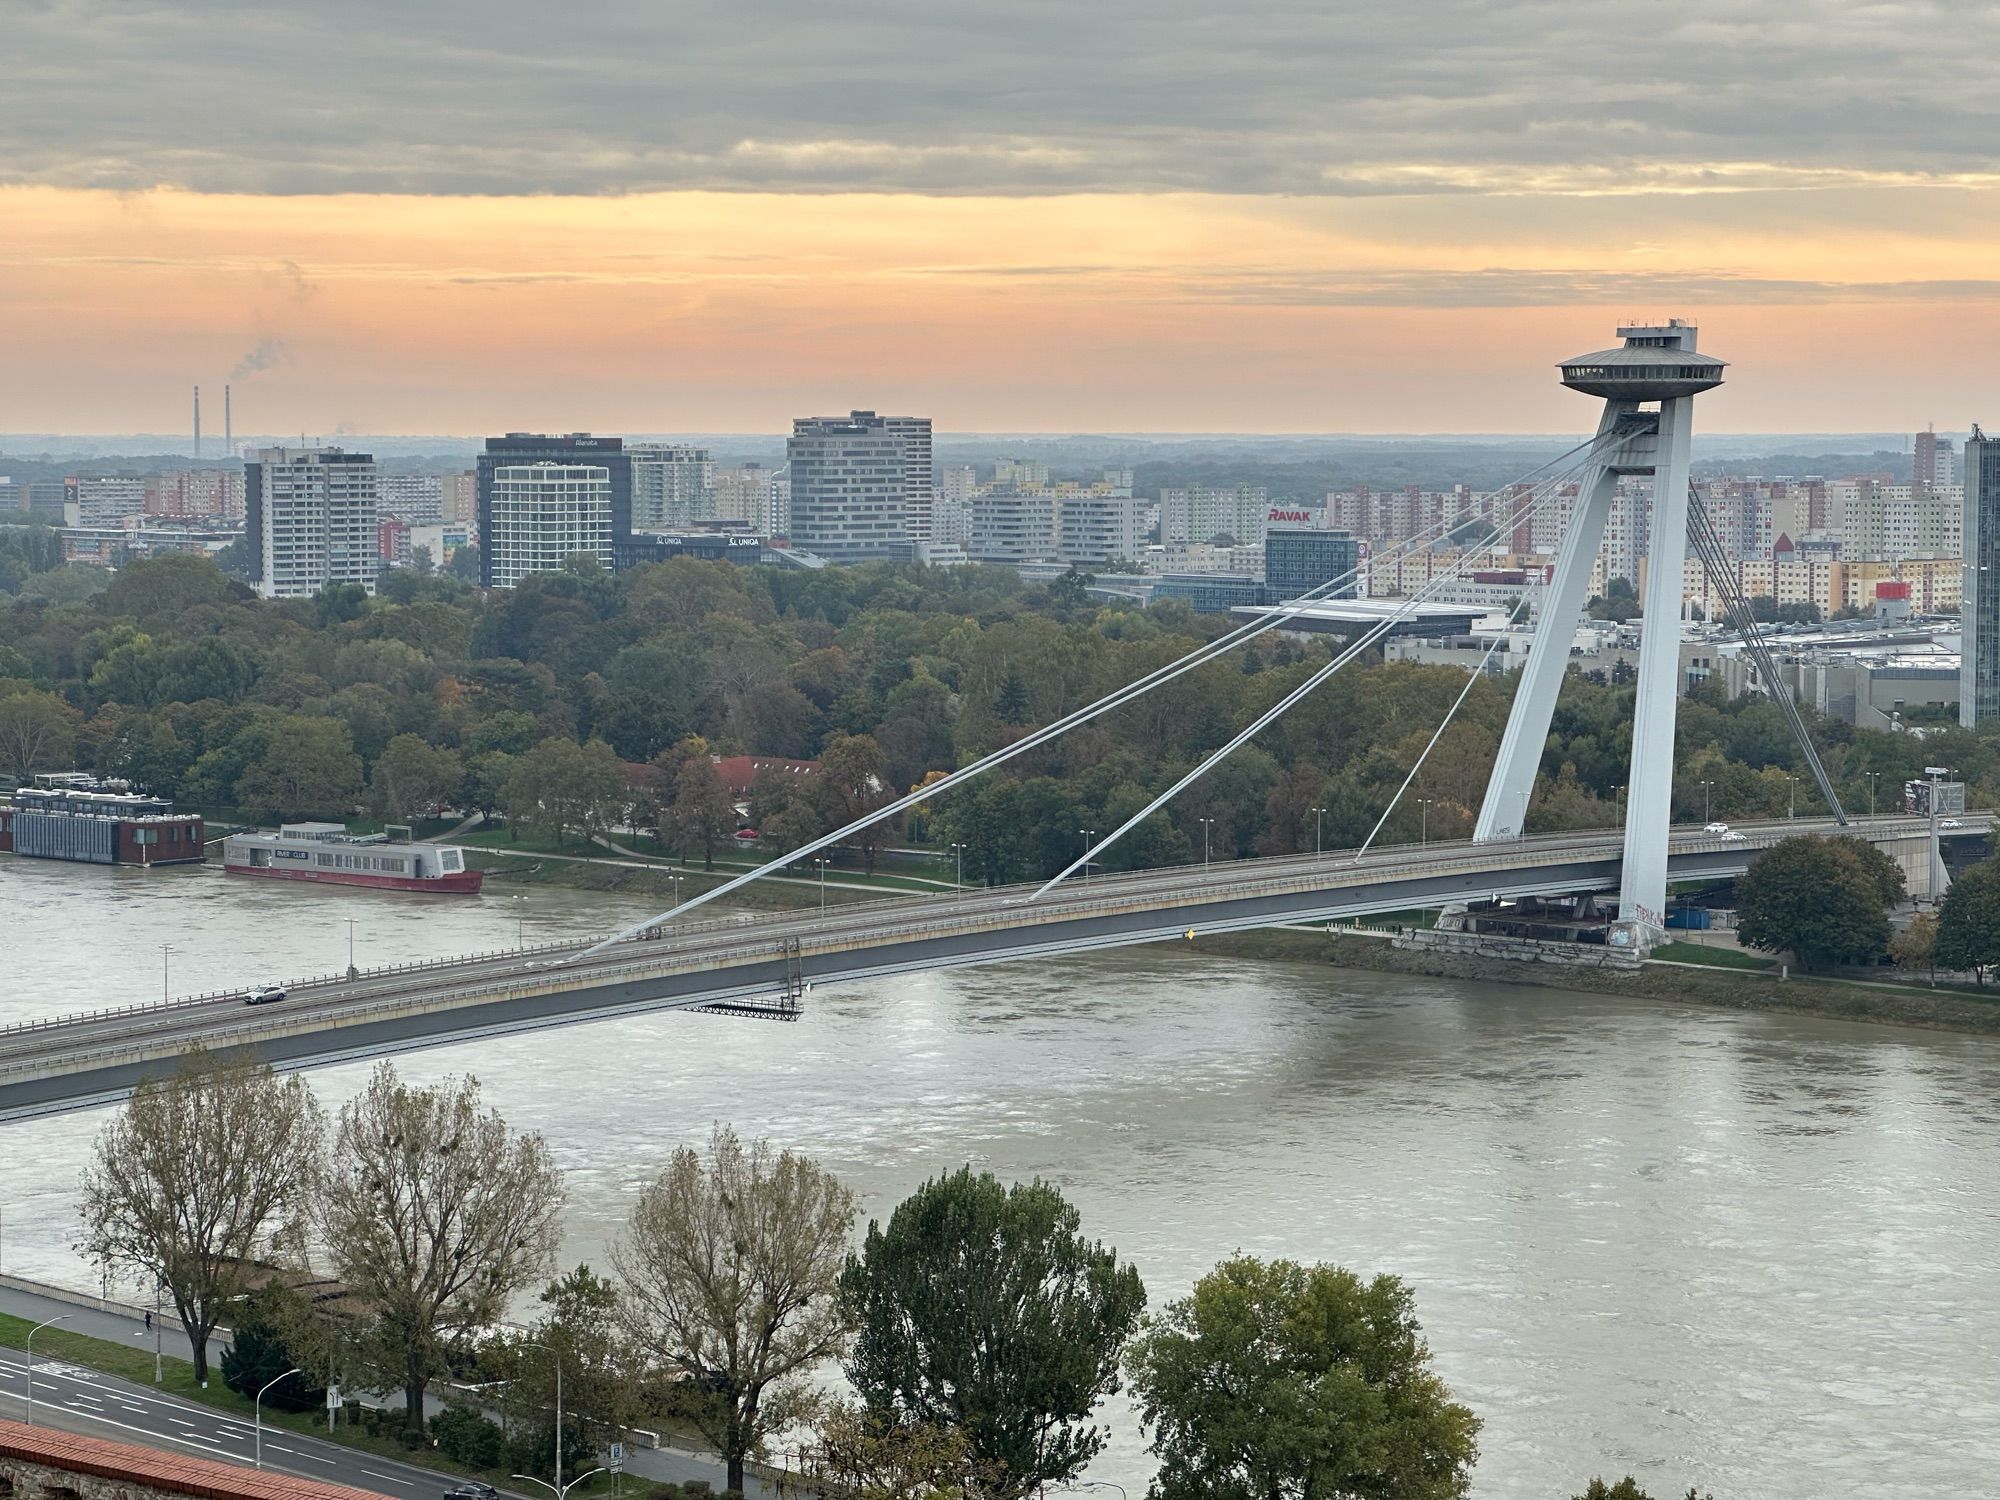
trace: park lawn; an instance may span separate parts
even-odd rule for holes
[[[177,1337],[184,1352],[187,1340],[168,1329],[160,1383],[154,1384],[154,1354],[152,1346],[128,1345],[48,1326],[35,1337],[34,1352],[37,1361],[58,1361],[113,1375],[186,1401],[239,1417],[253,1414],[253,1400],[225,1386],[218,1367],[211,1367],[209,1387],[201,1387],[185,1354],[172,1352]],[[502,1486],[511,1476],[503,1471],[484,1471],[457,1464],[431,1449],[408,1450],[393,1438],[369,1435],[350,1415],[331,1434],[327,1431],[324,1411],[280,1412],[265,1404],[261,1419],[267,1427],[318,1437],[352,1449],[434,1470],[442,1475],[472,1475]],[[0,1312],[0,1347],[25,1350],[27,1335],[36,1325],[27,1319]],[[577,1494],[609,1493],[608,1475],[571,1490]]]
[[[1745,953],[1736,948],[1722,948],[1680,941],[1672,941],[1654,948],[1649,956],[1654,959],[1712,967],[1759,971],[1769,971],[1776,967],[1777,960]]]

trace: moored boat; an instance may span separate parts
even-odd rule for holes
[[[343,825],[331,823],[284,824],[278,831],[230,835],[224,843],[224,867],[228,873],[396,890],[473,894],[479,891],[485,872],[467,867],[464,850],[457,846],[391,842],[384,834],[350,834]]]

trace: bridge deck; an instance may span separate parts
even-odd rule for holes
[[[300,982],[280,1005],[249,1009],[236,994],[196,997],[0,1029],[0,1118],[83,1107],[117,1097],[194,1045],[251,1053],[286,1068],[328,1063],[450,1041],[773,992],[784,983],[786,946],[797,941],[804,977],[819,984],[907,971],[1080,952],[1206,933],[1339,918],[1478,899],[1616,889],[1622,836],[1609,830],[1482,844],[1457,842],[1377,850],[1360,860],[1343,851],[1090,877],[1030,901],[1031,887],[979,889],[787,915],[712,919],[668,928],[661,936],[583,957],[586,942]],[[1803,820],[1742,826],[1740,842],[1682,829],[1673,840],[1671,874],[1677,881],[1740,875],[1755,852],[1793,833],[1836,831],[1830,822]],[[1917,818],[1859,819],[1851,830],[1884,844],[1925,838],[1929,825]],[[1988,818],[1967,817],[1963,834],[1986,832]]]

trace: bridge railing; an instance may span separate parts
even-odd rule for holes
[[[895,906],[921,920],[853,929],[851,915],[788,916],[779,920],[785,932],[821,934],[836,929],[872,945],[900,937],[1037,925],[1132,909],[1127,893],[1151,897],[1140,904],[1157,910],[1161,870],[1109,872],[1065,889],[1058,898],[1027,907],[1024,896],[1036,886],[980,888],[990,918],[970,920],[958,893],[923,896]],[[1410,865],[1426,871],[1495,870],[1564,850],[1585,848],[1606,840],[1606,830],[1538,835],[1477,846],[1480,853],[1438,857],[1429,843],[1379,847],[1361,860],[1350,849],[1226,864],[1226,889],[1204,884],[1198,894],[1244,899],[1296,888],[1300,880],[1344,869],[1371,876]],[[768,926],[732,915],[671,928],[672,947],[635,962],[567,971],[579,982],[557,988],[575,989],[636,972],[662,978],[699,960],[701,943],[686,940]],[[130,1019],[146,1030],[185,1011],[244,994],[241,986],[173,999],[32,1019],[0,1028],[0,1040],[115,1018]],[[588,938],[406,962],[362,971],[351,981],[342,973],[291,981],[286,987],[301,990],[345,982],[361,986],[405,975],[484,963],[579,952],[591,944]],[[383,996],[374,1004],[364,990],[339,1010],[335,1025],[385,1009],[407,1009],[416,999],[406,994]],[[281,1035],[292,1029],[273,1016],[208,1033],[215,1036]],[[424,998],[422,1003],[504,994],[515,984],[457,986]],[[745,960],[782,949],[774,942],[733,945],[735,957]],[[1889,813],[1870,820],[1879,827],[1908,823],[1914,831],[1928,828],[1928,820]],[[1719,849],[1738,842],[1716,838],[1682,837],[1680,848]],[[147,1044],[134,1034],[108,1046],[110,1051],[128,1053]],[[0,1061],[0,1075],[34,1066],[24,1058]],[[1176,874],[1211,876],[1213,867],[1192,864],[1176,868]],[[1246,862],[1260,868],[1266,878],[1243,880]],[[549,984],[530,985],[530,992],[548,993]],[[1773,827],[1756,830],[1761,836],[1782,831]]]

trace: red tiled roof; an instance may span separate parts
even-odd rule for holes
[[[259,1471],[171,1452],[0,1420],[0,1456],[38,1464],[64,1471],[143,1484],[168,1493],[210,1500],[386,1500],[380,1493],[292,1476]]]
[[[817,774],[820,762],[761,755],[711,757],[721,779],[731,791],[747,792],[759,770],[772,769],[800,776]]]

